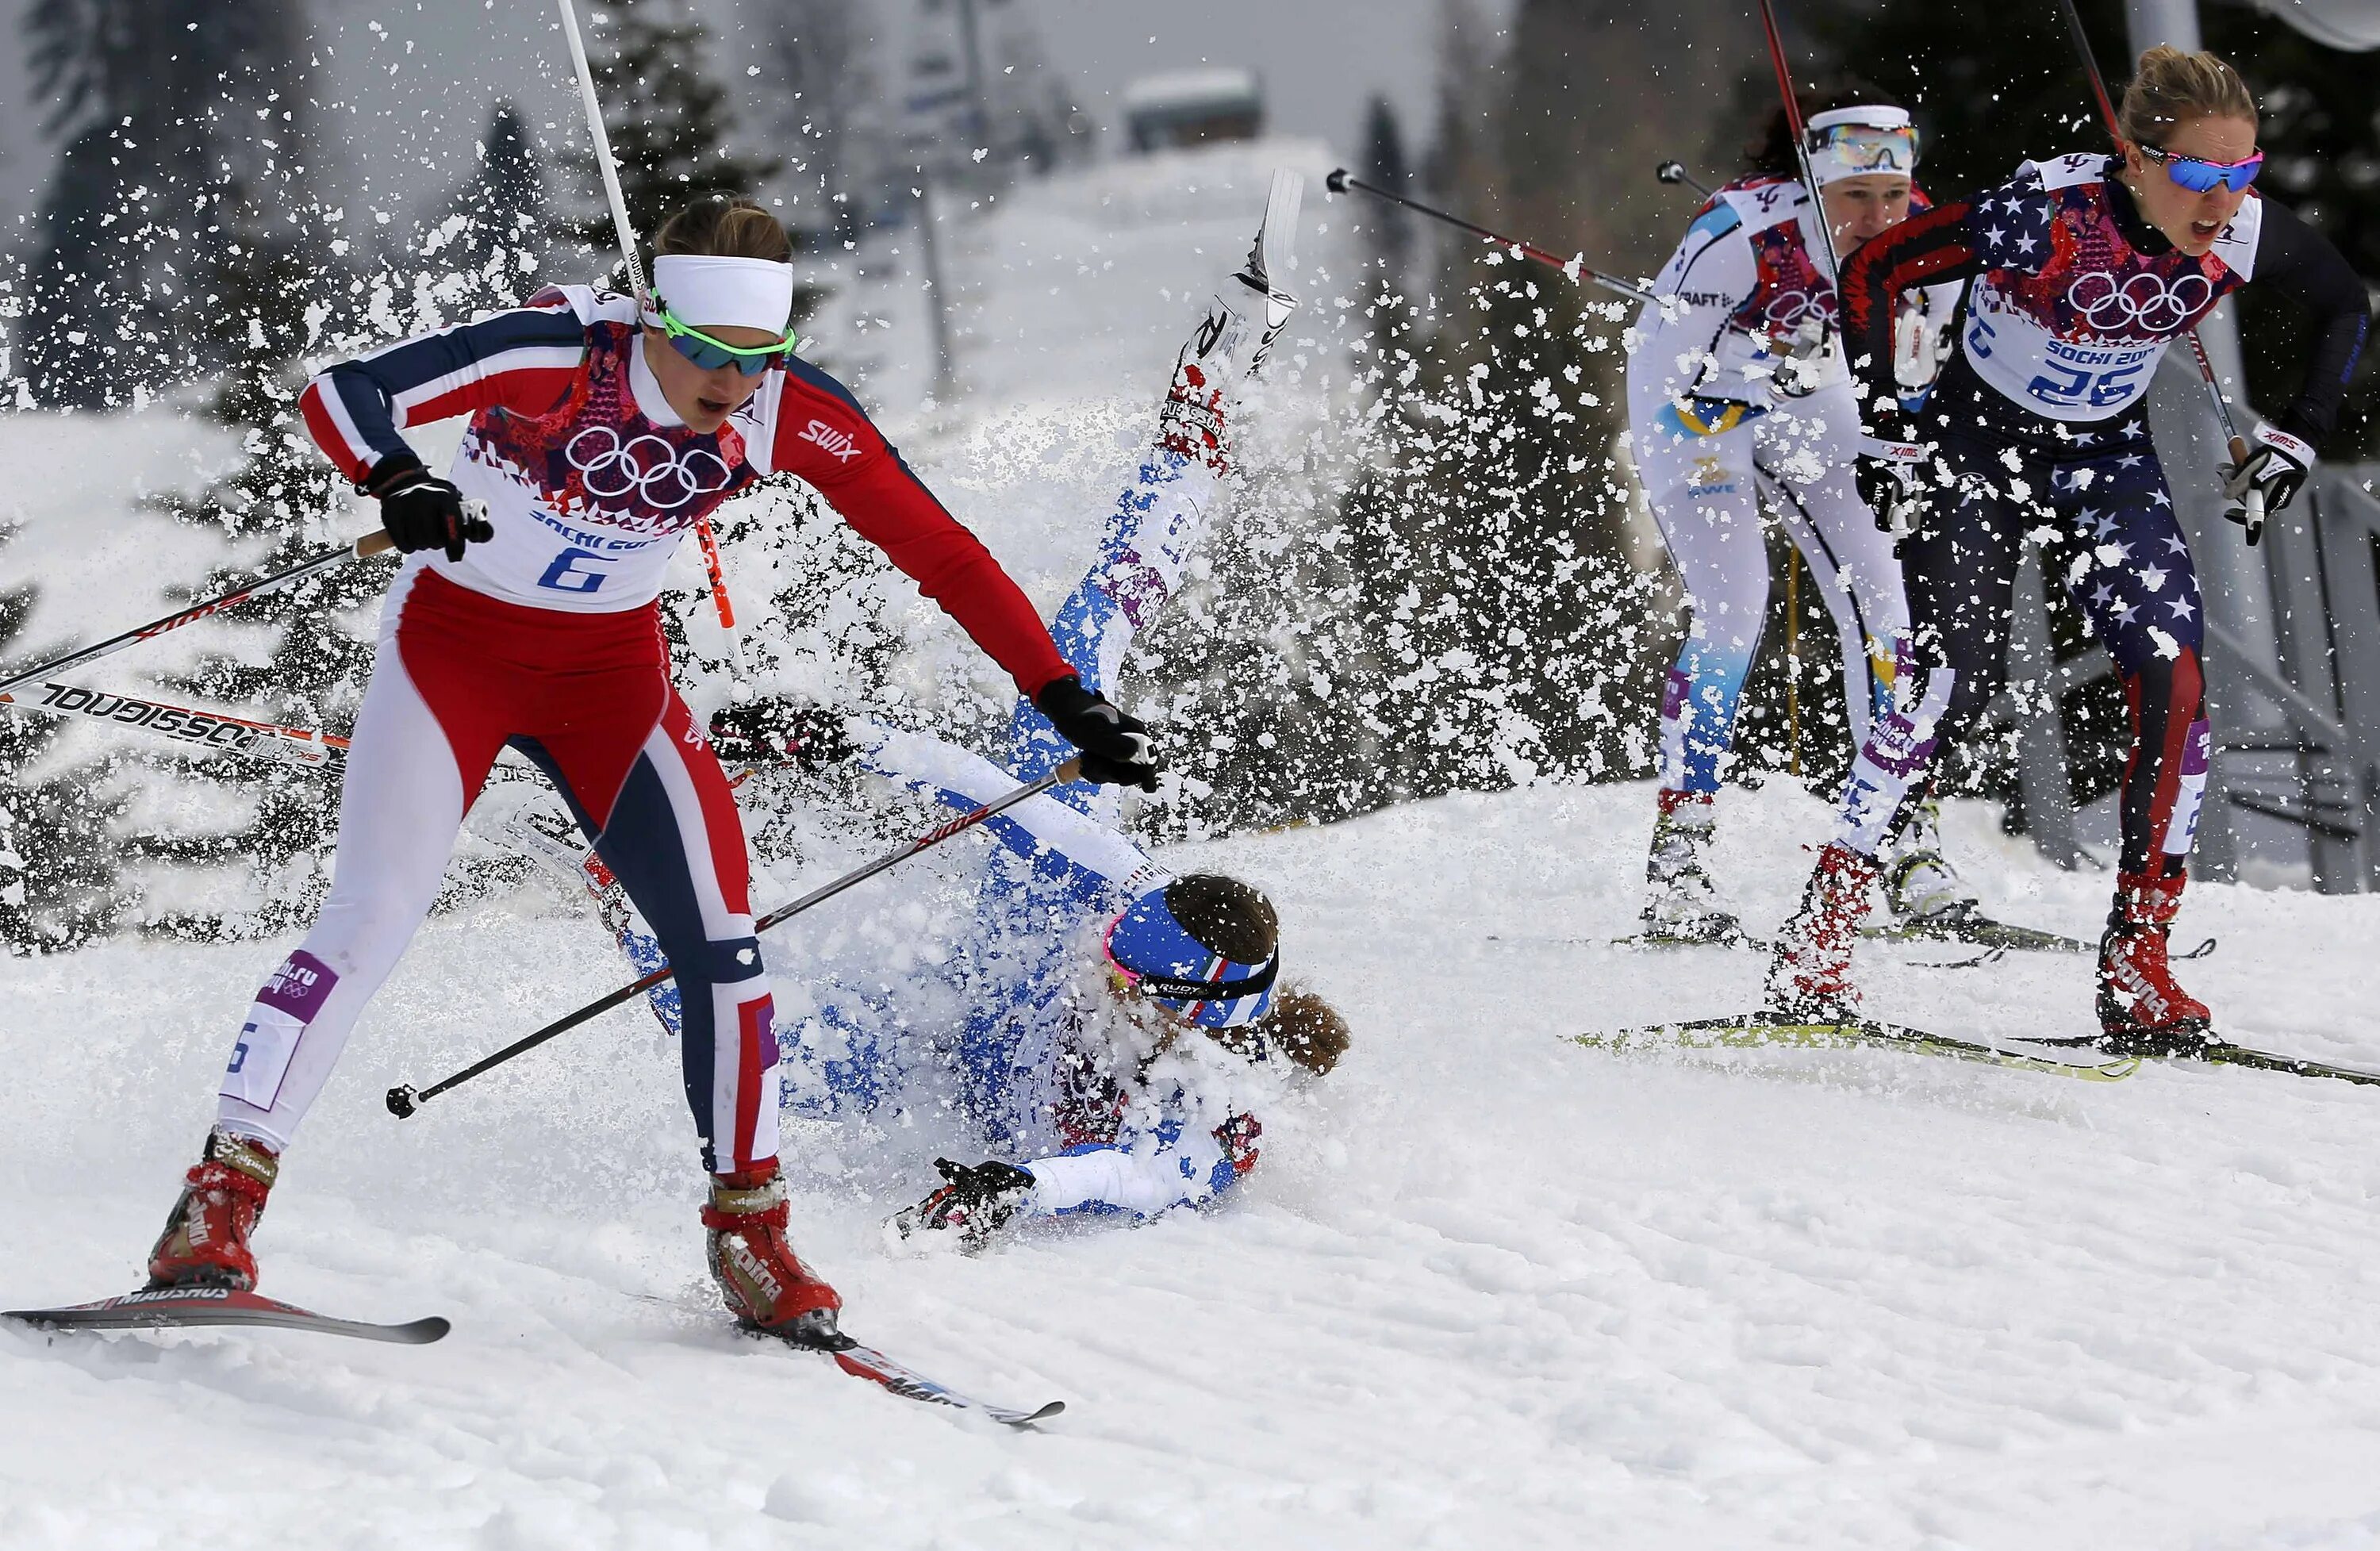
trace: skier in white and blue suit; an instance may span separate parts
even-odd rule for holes
[[[1006,852],[989,858],[970,934],[939,972],[965,1012],[953,1028],[915,1016],[916,986],[850,988],[787,1032],[787,1104],[808,1117],[889,1116],[940,1084],[993,1158],[973,1169],[942,1159],[943,1187],[894,1220],[905,1233],[953,1229],[972,1248],[1007,1222],[1029,1217],[1106,1216],[1135,1220],[1209,1202],[1233,1186],[1257,1161],[1256,1102],[1334,1064],[1348,1039],[1343,1024],[1318,997],[1278,986],[1278,927],[1270,902],[1245,882],[1211,875],[1172,876],[1120,832],[1114,797],[1079,782],[1021,804],[984,826]],[[1172,595],[1209,521],[1232,455],[1225,430],[1238,383],[1260,359],[1293,306],[1254,266],[1226,284],[1177,363],[1155,442],[1108,517],[1099,559],[1057,612],[1051,636],[1090,692],[1112,682],[1135,633]],[[820,735],[818,719],[763,703],[723,711],[712,730],[727,757],[831,758],[848,750],[866,767],[955,812],[970,810],[1056,768],[1071,752],[1041,714],[1020,701],[1002,764],[928,735],[854,721]],[[787,733],[807,728],[808,747],[788,750]]]

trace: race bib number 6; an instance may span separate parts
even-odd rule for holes
[[[595,568],[609,564],[604,558],[588,550],[573,547],[559,552],[539,579],[537,586],[560,591],[582,594],[591,593],[599,589],[609,577],[609,571]]]

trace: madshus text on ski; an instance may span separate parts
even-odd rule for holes
[[[1171,870],[1125,833],[1117,789],[1158,789],[1163,738],[1115,701],[1120,665],[1231,509],[1247,386],[1290,319],[1302,180],[1279,174],[1249,248],[1198,309],[1129,480],[1098,522],[1099,557],[1047,622],[837,381],[795,354],[793,252],[780,223],[750,199],[698,199],[640,242],[628,222],[570,0],[561,3],[628,289],[553,280],[513,309],[386,345],[315,375],[300,402],[312,442],[381,513],[381,534],[1,683],[12,706],[321,765],[341,775],[336,877],[311,928],[266,977],[233,1033],[212,1124],[132,1293],[18,1316],[66,1329],[246,1323],[415,1343],[447,1334],[443,1318],[384,1326],[319,1315],[261,1296],[255,1237],[285,1157],[356,1023],[431,905],[463,818],[499,768],[542,778],[507,838],[586,896],[638,978],[439,1083],[390,1094],[400,1117],[616,1005],[641,998],[675,1041],[708,1199],[700,1210],[709,1275],[739,1327],[818,1351],[896,1394],[1025,1424],[1057,1412],[987,1406],[913,1372],[842,1329],[842,1297],[797,1251],[779,1156],[782,1114],[838,1121],[894,1113],[911,1092],[956,1093],[984,1156],[950,1160],[890,1231],[981,1251],[1036,1219],[1142,1221],[1220,1202],[1259,1165],[1266,1107],[1330,1072],[1351,1041],[1345,1019],[1282,973],[1282,921],[1245,879]],[[1907,109],[1869,87],[1798,91],[1767,0],[1761,6],[1780,98],[1743,175],[1707,193],[1659,275],[1636,286],[1336,174],[1334,192],[1380,194],[1634,299],[1626,390],[1635,468],[1685,590],[1691,626],[1667,679],[1641,942],[1659,951],[1751,945],[1769,954],[1765,1006],[1580,1039],[1594,1048],[1859,1044],[2104,1082],[2174,1056],[2368,1083],[2380,1076],[2235,1046],[2178,982],[2169,947],[2208,763],[2198,584],[2143,406],[2151,372],[2222,297],[2254,283],[2302,302],[2312,320],[2297,397],[2231,446],[2224,492],[2247,537],[2298,493],[2337,418],[2367,328],[2364,290],[2332,245],[2258,189],[2257,109],[2236,71],[2214,55],[2147,50],[2118,101],[2098,89],[2112,150],[2045,149],[1993,188],[1932,200],[1916,187],[1924,134]],[[808,485],[1011,678],[1017,695],[997,758],[936,735],[781,699],[739,700],[703,723],[676,691],[656,603],[672,556],[739,494],[784,479]],[[2077,544],[2068,587],[2117,666],[2131,715],[2115,897],[2095,946],[1989,919],[1944,849],[1934,778],[2006,678],[2013,578],[2025,533],[2047,521]],[[1710,871],[1715,808],[1768,599],[1764,506],[1803,555],[1835,625],[1855,758],[1798,909],[1759,943]],[[363,704],[346,740],[60,686],[47,676],[381,548],[399,551]],[[909,857],[978,832],[969,941],[929,975],[968,1012],[952,1038],[920,1042],[881,983],[811,986],[832,1047],[781,1039],[762,931]],[[1852,965],[1863,933],[2096,953],[2092,1032],[1959,1039],[1864,1016]],[[769,915],[752,911],[744,803],[768,803],[723,766],[859,767],[922,796],[946,818],[900,850]],[[461,418],[462,443],[441,475],[407,433]]]

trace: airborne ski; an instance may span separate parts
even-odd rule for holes
[[[1677,1021],[1568,1037],[1580,1046],[1621,1051],[1659,1045],[1708,1048],[1778,1046],[1840,1048],[1864,1045],[2099,1082],[2129,1078],[2141,1065],[2137,1058],[2115,1058],[2097,1062],[2062,1060],[2049,1056],[1936,1034],[1906,1025],[1864,1019],[1832,1022],[1796,1022],[1762,1012],[1747,1014]]]
[[[1023,1427],[1060,1414],[1065,1408],[1063,1400],[1051,1400],[1030,1412],[982,1401],[957,1392],[839,1331],[822,1338],[775,1332],[747,1326],[748,1333],[781,1340],[795,1349],[830,1356],[844,1373],[874,1382],[893,1395],[912,1400],[985,1416],[1010,1427]]]
[[[177,1288],[130,1293],[78,1305],[0,1312],[0,1317],[55,1329],[138,1329],[225,1326],[272,1327],[385,1342],[419,1345],[436,1341],[450,1332],[450,1321],[436,1315],[400,1324],[384,1324],[335,1317],[250,1292],[219,1288]]]

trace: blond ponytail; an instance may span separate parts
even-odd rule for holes
[[[2211,52],[2185,53],[2170,45],[2158,44],[2141,55],[2134,78],[2125,89],[2118,116],[2120,132],[2131,143],[2162,148],[2179,125],[2198,117],[2237,117],[2254,123],[2258,116],[2255,103],[2243,79],[2230,65]]]

